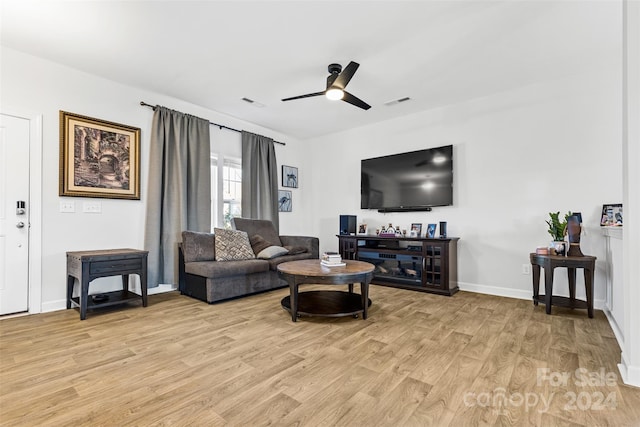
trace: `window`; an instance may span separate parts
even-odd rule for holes
[[[231,218],[241,216],[241,207],[242,151],[241,137],[239,133],[213,128],[211,132],[211,209],[212,214],[211,221],[211,228],[231,228]]]
[[[212,230],[214,227],[231,229],[231,218],[241,216],[241,200],[242,174],[241,163],[239,159],[226,158],[221,155],[212,155],[211,159],[212,199]]]
[[[242,173],[240,164],[225,161],[223,168],[223,206],[224,228],[231,228],[231,217],[241,217],[241,181]]]

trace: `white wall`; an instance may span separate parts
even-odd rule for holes
[[[596,57],[583,74],[537,83],[508,92],[448,107],[416,114],[308,141],[314,148],[313,186],[315,222],[323,250],[337,250],[338,215],[356,213],[359,222],[367,222],[370,232],[389,222],[407,228],[414,222],[426,224],[448,221],[448,235],[459,237],[458,278],[463,289],[531,299],[531,275],[522,275],[522,264],[529,264],[529,253],[551,241],[545,222],[550,211],[582,211],[585,227],[582,237],[583,253],[598,256],[595,297],[596,303],[601,305],[604,298],[604,241],[599,229],[599,215],[603,203],[621,202],[621,51],[617,49],[605,57]],[[409,151],[454,144],[454,206],[434,208],[432,212],[381,214],[376,211],[360,210],[360,159]],[[559,269],[554,291],[568,295],[564,270]],[[579,278],[578,296],[584,296],[584,289]],[[330,169],[314,165],[332,165]]]
[[[143,248],[150,130],[153,111],[139,105],[140,101],[164,105],[170,108],[199,116],[224,125],[265,135],[286,143],[286,147],[275,145],[279,163],[298,166],[304,174],[306,166],[301,144],[293,138],[176,99],[123,85],[6,48],[1,47],[1,108],[33,111],[43,115],[42,182],[42,310],[46,311],[65,307],[66,251],[127,247]],[[141,128],[141,201],[58,197],[59,125],[59,109]],[[294,190],[294,212],[282,215],[281,230],[284,234],[309,232],[306,208],[308,204],[304,197],[298,197],[306,184],[302,177],[301,189]],[[91,292],[118,289],[118,278],[99,279],[92,285]],[[83,201],[101,201],[102,214],[81,213]],[[59,213],[60,200],[75,201],[76,213]],[[217,132],[230,132],[212,127],[212,143],[215,147]]]

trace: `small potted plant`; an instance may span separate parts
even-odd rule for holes
[[[548,228],[548,233],[552,236],[553,240],[550,246],[555,250],[557,255],[564,255],[566,252],[566,242],[563,240],[566,234],[568,219],[573,214],[570,212],[564,216],[564,220],[560,221],[560,212],[553,213],[551,212],[549,213],[550,219],[546,221]]]

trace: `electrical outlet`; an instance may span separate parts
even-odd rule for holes
[[[525,275],[529,275],[531,272],[531,268],[530,264],[522,264],[522,274]]]
[[[60,201],[59,204],[59,211],[62,213],[74,213],[75,211],[75,202],[73,201]]]

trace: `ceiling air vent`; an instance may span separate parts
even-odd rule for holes
[[[243,97],[242,100],[250,104],[255,107],[261,108],[265,106],[265,105],[253,100],[246,97]]]
[[[391,106],[408,101],[412,98],[409,97],[405,97],[389,101],[384,103],[385,106]]]

